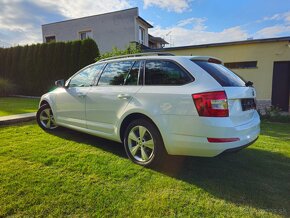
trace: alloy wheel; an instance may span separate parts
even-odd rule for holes
[[[43,127],[47,129],[53,129],[57,128],[57,125],[56,125],[52,111],[50,108],[47,108],[41,111],[39,116],[40,122]]]
[[[154,148],[155,146],[153,138],[151,134],[148,129],[143,126],[138,125],[138,126],[133,127],[130,131],[128,137],[128,147],[131,154],[137,161],[144,162],[144,163],[149,162],[152,157],[154,153]]]

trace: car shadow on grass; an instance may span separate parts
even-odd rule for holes
[[[290,159],[285,156],[279,154],[252,148],[248,148],[236,153],[232,153],[212,158],[176,157],[171,157],[165,166],[159,166],[156,170],[164,174],[191,184],[203,189],[213,196],[220,198],[238,205],[252,207],[281,215],[285,215],[290,213],[290,202],[289,198],[290,194]]]
[[[156,171],[168,176],[188,183],[198,187],[204,190],[213,196],[238,205],[256,208],[284,216],[290,215],[290,203],[289,199],[290,193],[290,159],[284,155],[250,147],[236,153],[231,153],[212,158],[203,158],[174,156],[170,156],[164,164],[151,170]],[[122,158],[127,158],[122,144],[103,139],[63,128],[51,134],[55,135],[59,137],[94,146],[101,149],[112,153]]]
[[[48,132],[48,133],[61,138],[79,143],[82,143],[97,147],[105,151],[107,151],[113,154],[123,158],[127,158],[123,145],[119,143],[94,136],[84,133],[65,128],[61,127],[59,127],[56,131]]]

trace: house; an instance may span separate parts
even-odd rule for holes
[[[42,25],[43,42],[60,41],[67,41],[90,38],[95,40],[101,53],[107,52],[112,50],[112,47],[123,49],[131,43],[136,43],[148,48],[149,44],[149,38],[148,29],[154,27],[140,16],[139,17],[138,7],[134,8],[97,15],[68,20],[52,23]],[[153,48],[159,48],[161,42],[152,42]],[[162,42],[163,44],[167,42]]]
[[[148,33],[149,41],[149,48],[155,49],[162,48],[167,44],[170,44],[162,38],[160,37],[155,37],[149,34]]]
[[[195,45],[172,47],[157,49],[151,49],[150,52],[155,51],[162,51],[178,55],[202,55],[218,57],[223,61],[225,66],[226,66],[245,79],[253,82],[257,92],[257,99],[258,107],[262,109],[271,105],[277,106],[283,110],[290,112],[290,36],[288,37],[271,38],[261,39],[252,39],[241,41]]]

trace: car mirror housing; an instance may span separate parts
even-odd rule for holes
[[[55,85],[58,87],[64,87],[64,80],[62,79],[63,80],[59,80],[55,81]]]

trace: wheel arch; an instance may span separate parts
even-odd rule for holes
[[[44,106],[42,105],[46,104],[50,105],[48,101],[44,99],[45,100],[41,100],[39,104],[39,107]]]
[[[56,115],[55,112],[55,105],[54,105],[52,100],[50,96],[46,94],[47,95],[42,96],[39,103],[39,108],[45,104],[48,104],[49,105],[51,109],[54,114],[55,115]]]
[[[47,104],[51,107],[53,107],[53,101],[51,101],[55,98],[52,98],[51,93],[47,93],[45,94],[42,96],[41,96],[39,104],[39,108],[40,107],[45,104]]]
[[[119,136],[122,142],[123,142],[125,132],[127,127],[133,120],[140,119],[144,119],[152,123],[157,129],[158,130],[164,145],[164,142],[162,134],[159,127],[158,126],[150,117],[142,113],[138,112],[128,114],[122,121],[119,130]]]

